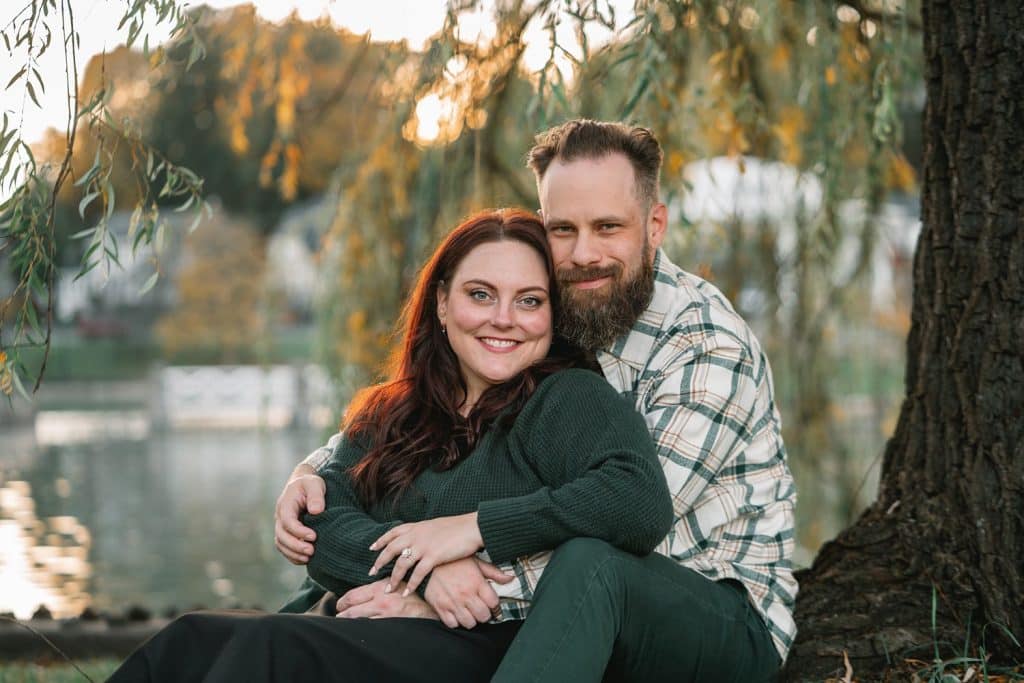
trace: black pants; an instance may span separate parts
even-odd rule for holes
[[[177,618],[133,653],[108,681],[228,682],[311,681],[318,683],[337,681],[344,683],[402,681],[416,682],[453,681],[489,681],[522,622],[479,625],[473,629],[450,629],[438,620],[405,618],[379,619],[343,619],[319,616],[237,611],[207,611],[190,613]]]

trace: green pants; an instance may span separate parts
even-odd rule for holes
[[[639,558],[596,539],[578,538],[557,548],[537,587],[531,611],[491,682],[585,681],[689,682],[774,681],[781,663],[767,629],[739,583],[731,581],[714,582],[658,553]]]

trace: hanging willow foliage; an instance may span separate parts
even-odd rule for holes
[[[11,116],[5,111],[0,136],[0,243],[0,255],[5,256],[15,277],[15,287],[0,300],[0,390],[9,397],[15,389],[28,400],[27,380],[37,389],[44,376],[53,327],[57,240],[54,223],[58,195],[69,182],[83,189],[78,211],[84,220],[88,212],[92,225],[71,237],[86,243],[78,278],[98,266],[108,269],[119,264],[120,245],[109,229],[109,220],[119,202],[111,178],[119,150],[127,153],[137,191],[129,232],[132,250],[161,243],[165,225],[160,219],[159,205],[174,202],[178,211],[195,210],[197,223],[206,207],[202,197],[202,179],[191,170],[171,163],[161,152],[148,145],[130,121],[118,120],[111,111],[108,91],[101,89],[86,101],[80,101],[78,86],[78,51],[80,42],[71,0],[32,0],[16,11],[0,32],[10,63],[21,65],[4,87],[8,91],[20,89],[24,94],[20,111]],[[50,50],[61,50],[66,66],[64,86],[67,94],[67,112],[63,150],[56,168],[37,164],[36,155],[22,134],[24,119],[40,107],[39,97],[47,87],[39,66],[40,58]],[[143,53],[159,66],[167,56],[162,48],[149,52],[149,29],[161,24],[169,26],[172,38],[189,47],[185,70],[203,56],[204,50],[194,31],[195,18],[174,0],[139,0],[127,5],[116,29],[126,28],[128,48],[141,40]],[[98,143],[92,163],[80,178],[73,177],[72,165],[78,132],[87,126]],[[24,348],[44,348],[41,365],[27,368],[21,354]],[[150,289],[157,281],[159,270],[156,266],[144,289]]]

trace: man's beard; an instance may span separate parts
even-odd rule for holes
[[[558,330],[565,339],[585,350],[595,350],[608,347],[619,337],[627,333],[649,304],[654,289],[654,272],[652,260],[645,252],[638,270],[629,280],[623,280],[621,265],[592,268],[577,267],[558,272],[561,303]],[[572,283],[597,279],[603,277],[612,277],[607,291],[579,290],[572,287]]]

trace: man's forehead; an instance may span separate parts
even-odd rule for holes
[[[572,191],[562,192],[557,190],[541,193],[539,214],[546,225],[563,222],[570,223],[590,223],[614,219],[625,220],[638,217],[643,208],[633,192],[628,190],[618,191],[605,187],[577,187]]]
[[[618,152],[610,152],[596,156],[587,156],[568,159],[556,158],[551,161],[544,175],[542,182],[564,182],[565,178],[592,177],[599,177],[629,183],[635,182],[636,176],[633,166],[625,154]]]
[[[578,204],[581,198],[586,198],[588,203],[603,200],[620,204],[637,199],[635,175],[632,167],[623,155],[608,155],[597,159],[580,159],[567,162],[561,161],[553,162],[538,185],[541,208],[546,212],[557,211],[560,204],[569,203]]]

